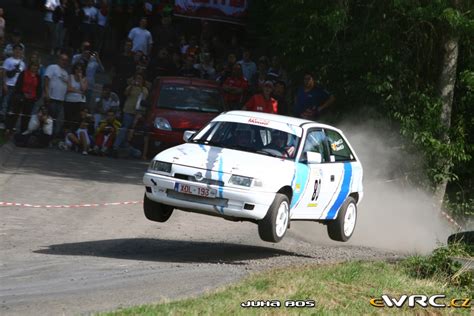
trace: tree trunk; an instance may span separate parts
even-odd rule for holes
[[[441,140],[450,143],[448,132],[451,126],[451,117],[453,100],[456,77],[456,73],[459,45],[459,37],[448,29],[442,40],[443,55],[441,72],[439,77],[438,86],[439,96],[442,102],[442,108],[440,120],[442,131]],[[448,180],[444,179],[436,186],[435,193],[435,197],[438,204],[441,208],[445,194]],[[444,174],[448,174],[452,163],[449,159],[444,159],[439,163]],[[458,1],[454,0],[453,5],[456,9],[458,6]]]

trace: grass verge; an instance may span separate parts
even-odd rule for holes
[[[300,315],[329,315],[408,314],[438,315],[443,314],[463,314],[468,315],[472,312],[470,308],[452,308],[438,309],[417,307],[413,309],[405,307],[400,310],[396,309],[372,307],[369,302],[371,298],[379,298],[383,293],[398,299],[401,295],[420,294],[428,295],[441,294],[446,295],[446,304],[453,298],[472,298],[472,289],[467,288],[451,287],[441,280],[432,279],[418,279],[409,275],[402,264],[393,264],[382,262],[349,262],[339,264],[324,266],[310,266],[286,268],[280,268],[249,277],[236,285],[229,286],[222,290],[195,298],[155,305],[147,305],[135,307],[101,315],[208,315],[285,315],[289,314]],[[279,308],[242,308],[240,304],[248,300],[279,300],[283,305]],[[285,300],[316,300],[316,308],[297,309],[284,307]]]

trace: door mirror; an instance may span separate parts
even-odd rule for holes
[[[306,154],[306,159],[308,164],[318,164],[322,162],[322,157],[321,153],[313,152],[308,151],[308,152],[304,153]]]
[[[196,131],[191,131],[189,130],[184,132],[183,137],[184,142],[188,142],[196,133]]]

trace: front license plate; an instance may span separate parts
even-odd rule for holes
[[[186,184],[176,183],[175,184],[175,191],[182,193],[200,196],[203,197],[215,198],[216,196],[217,191],[215,189],[205,188],[195,186]]]

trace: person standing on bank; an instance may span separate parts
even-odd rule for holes
[[[126,100],[124,104],[123,111],[122,129],[119,132],[113,146],[113,155],[116,156],[117,150],[125,145],[127,133],[129,128],[131,128],[135,120],[135,116],[137,115],[137,111],[141,108],[141,101],[146,99],[148,96],[148,90],[145,86],[145,81],[143,75],[136,73],[132,81],[127,87],[125,91]]]
[[[88,83],[86,78],[84,72],[83,64],[79,63],[73,65],[72,69],[72,73],[69,75],[68,80],[67,93],[65,99],[64,111],[65,115],[65,126],[73,130],[77,129],[79,122],[80,118],[80,114],[81,108],[85,107],[86,103],[86,92],[88,88]]]
[[[0,109],[0,112],[5,119],[10,109],[11,105],[11,99],[15,91],[15,86],[19,76],[25,69],[27,67],[23,61],[23,48],[19,44],[13,45],[13,56],[6,59],[3,64],[4,75],[3,82],[3,87],[2,87],[4,94],[2,105]]]
[[[14,95],[12,99],[12,107],[10,115],[7,117],[6,126],[7,131],[13,130],[17,122],[19,116],[21,113],[20,128],[19,133],[24,132],[28,127],[28,123],[34,107],[35,103],[41,95],[41,79],[38,72],[39,68],[39,62],[30,62],[27,69],[25,71],[21,72],[16,83],[15,88]]]
[[[244,110],[269,113],[276,114],[278,113],[278,102],[272,97],[272,93],[274,88],[272,81],[266,81],[264,84],[262,93],[256,94],[250,98],[243,108]]]
[[[54,120],[55,118],[54,131],[54,135],[58,135],[62,128],[64,116],[64,110],[63,105],[67,91],[68,79],[68,73],[66,69],[69,59],[67,54],[61,54],[57,64],[54,64],[47,67],[44,77],[44,102],[48,107],[49,113]]]
[[[295,117],[297,117],[312,120],[318,119],[321,112],[326,108],[332,105],[335,101],[335,97],[319,86],[315,82],[313,73],[307,71],[304,75],[304,81],[303,86],[298,89],[295,99],[295,104],[293,113]]]

